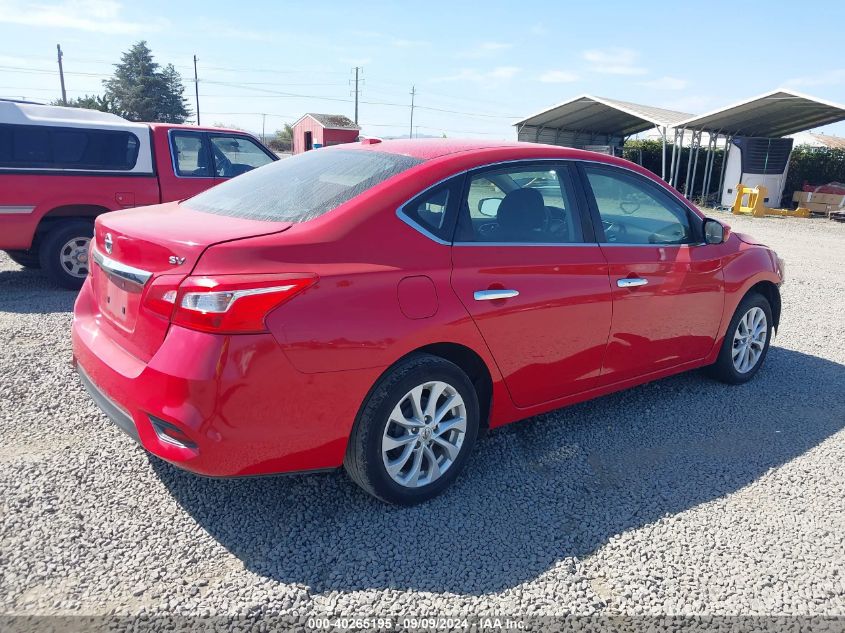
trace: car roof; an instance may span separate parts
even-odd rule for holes
[[[511,141],[492,141],[472,139],[402,139],[379,141],[368,140],[364,142],[355,144],[342,144],[334,147],[365,150],[405,155],[425,161],[457,153],[480,153],[493,149],[535,150],[539,155],[563,158],[583,158],[587,156],[595,159],[596,153],[553,145],[535,143]]]

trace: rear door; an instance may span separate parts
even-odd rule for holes
[[[518,162],[471,172],[467,177],[452,252],[453,263],[452,286],[472,316],[496,361],[516,406],[527,407],[588,389],[598,383],[611,321],[611,299],[607,264],[584,215],[567,165],[554,162]]]
[[[605,382],[624,380],[701,359],[712,349],[723,310],[723,279],[719,249],[703,244],[702,220],[661,186],[642,175],[627,169],[595,163],[582,163],[579,167],[602,249],[610,267],[610,278],[613,295],[613,324],[603,371]]]
[[[171,129],[168,133],[168,143],[172,161],[173,178],[168,178],[166,186],[162,186],[162,201],[182,200],[202,192],[218,182],[215,178],[210,146],[207,133],[180,129]]]

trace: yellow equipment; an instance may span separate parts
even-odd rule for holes
[[[810,213],[809,209],[801,207],[793,210],[789,209],[779,209],[769,208],[765,206],[764,202],[767,192],[767,188],[761,185],[754,187],[746,187],[739,183],[736,188],[736,198],[732,208],[732,213],[738,215],[743,214],[755,217],[778,216],[810,218]],[[745,201],[747,195],[747,203],[743,204]]]

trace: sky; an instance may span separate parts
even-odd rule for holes
[[[68,97],[102,93],[102,80],[109,76],[122,51],[138,40],[146,40],[159,64],[173,63],[182,75],[191,110],[195,110],[192,56],[197,55],[201,123],[232,125],[266,135],[309,112],[353,115],[353,67],[361,68],[359,119],[363,134],[370,136],[408,135],[410,128],[412,86],[415,90],[414,135],[515,139],[514,121],[584,93],[699,114],[784,86],[834,102],[845,103],[845,57],[840,30],[845,21],[845,2],[825,1],[802,5],[775,0],[764,2],[601,2],[464,0],[412,2],[337,2],[333,0],[228,2],[80,0],[0,0],[0,96],[46,102],[60,97],[55,44],[62,44]],[[819,130],[845,136],[845,122]]]

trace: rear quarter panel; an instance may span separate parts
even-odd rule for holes
[[[0,172],[0,207],[18,206],[23,207],[34,207],[30,213],[0,213],[0,249],[29,249],[40,221],[49,213],[60,207],[69,206],[96,206],[111,210],[157,203],[159,194],[157,179],[151,175],[132,176],[107,174],[99,175],[87,175],[52,174],[43,172],[21,173]],[[73,216],[73,209],[64,214]]]

